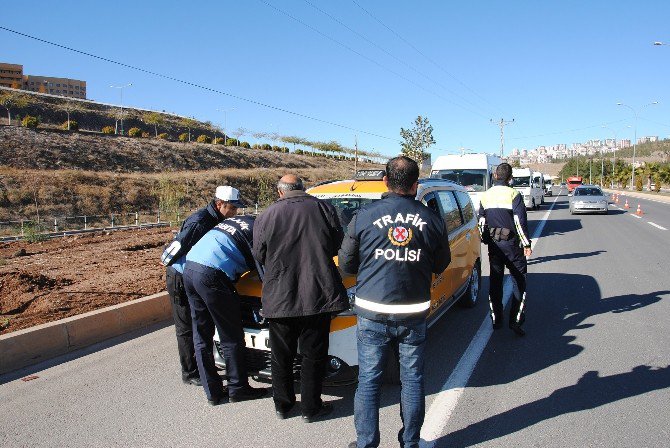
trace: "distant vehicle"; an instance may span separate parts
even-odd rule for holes
[[[553,192],[552,187],[553,189],[553,184],[552,180],[546,177],[545,176],[544,185],[545,196],[553,196]]]
[[[513,168],[512,172],[513,180],[512,187],[516,189],[521,194],[527,209],[539,209],[540,205],[544,202],[544,195],[543,184],[535,182],[535,172],[528,168]]]
[[[574,177],[569,177],[567,178],[567,182],[568,194],[570,195],[576,187],[583,184],[583,178],[580,176],[572,176]]]
[[[606,214],[608,213],[608,202],[607,198],[599,187],[595,185],[579,185],[573,190],[573,194],[570,200],[569,209],[571,214],[580,213],[592,213],[596,212]]]
[[[490,154],[463,154],[459,155],[447,155],[438,157],[433,164],[431,171],[431,178],[446,179],[464,186],[470,197],[473,203],[475,211],[479,210],[480,197],[483,192],[493,186],[493,174],[496,168],[502,161],[498,156]]]
[[[539,172],[534,172],[533,174],[533,178],[534,182],[542,191],[542,197],[540,202],[540,206],[544,204],[544,197],[546,194],[546,190],[544,177],[543,173]]]

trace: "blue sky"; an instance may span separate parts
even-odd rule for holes
[[[399,151],[399,128],[410,127],[418,114],[429,117],[437,144],[429,150],[436,156],[463,147],[480,152],[499,152],[499,129],[488,120],[516,120],[505,128],[505,150],[613,137],[611,131],[600,126],[605,123],[621,138],[633,138],[633,113],[615,104],[620,101],[637,108],[656,100],[660,104],[642,109],[638,123],[638,135],[670,136],[670,46],[652,46],[654,41],[670,42],[670,1],[515,1],[263,0],[192,2],[174,1],[61,1],[57,3],[36,0],[28,8],[3,8],[0,26],[244,98],[346,127],[341,127],[274,110],[233,97],[188,86],[83,56],[0,30],[0,61],[24,64],[24,73],[86,79],[89,99],[118,104],[119,91],[108,86],[134,83],[124,91],[124,104],[167,111],[224,124],[224,109],[228,130],[243,127],[250,130],[302,136],[313,140],[334,140],[351,147],[357,135],[359,147],[392,155]]]

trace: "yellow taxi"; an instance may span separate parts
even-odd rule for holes
[[[451,253],[451,262],[445,271],[438,275],[434,275],[431,290],[431,309],[427,319],[429,327],[456,302],[471,308],[477,303],[481,280],[481,248],[475,211],[471,200],[465,188],[445,179],[419,179],[416,199],[442,214],[447,229]],[[256,273],[252,272],[243,276],[236,286],[242,300],[242,312],[248,356],[248,372],[266,378],[270,376],[270,349],[268,325],[262,316],[261,305],[261,284]],[[358,209],[380,198],[387,190],[382,180],[384,170],[364,170],[357,173],[354,179],[325,182],[307,190],[309,194],[331,203],[336,209],[345,232],[348,224]],[[357,377],[357,354],[356,317],[351,310],[334,315],[331,321],[329,355],[326,376],[326,384],[343,384],[355,382]],[[342,273],[342,278],[352,305],[355,297],[356,277]],[[220,352],[217,335],[215,339],[215,358],[218,365],[224,367],[223,359]],[[300,369],[300,360],[296,359],[295,371]]]

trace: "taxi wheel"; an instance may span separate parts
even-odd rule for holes
[[[473,268],[469,281],[468,287],[467,289],[459,301],[459,305],[467,308],[471,308],[475,307],[477,302],[480,290],[481,283],[480,266],[480,262],[478,259]]]

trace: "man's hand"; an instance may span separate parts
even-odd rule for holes
[[[531,247],[525,247],[524,250],[524,257],[528,258],[532,255],[532,251]]]

